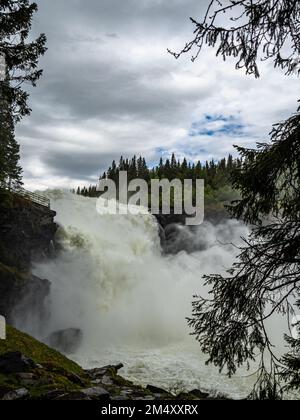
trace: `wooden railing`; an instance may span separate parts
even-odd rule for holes
[[[40,194],[35,193],[24,189],[25,188],[17,187],[19,188],[8,186],[10,185],[5,184],[4,187],[6,189],[17,195],[18,195],[30,201],[48,208],[50,208],[50,199]]]

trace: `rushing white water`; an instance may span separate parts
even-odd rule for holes
[[[248,372],[242,372],[231,380],[211,366],[205,366],[205,360],[194,338],[190,337],[185,317],[191,315],[191,301],[195,293],[206,294],[201,278],[203,274],[220,273],[232,265],[236,251],[233,246],[221,244],[232,241],[239,244],[241,236],[247,235],[247,229],[236,222],[230,221],[217,227],[207,224],[190,238],[205,243],[207,249],[189,254],[182,252],[174,256],[162,256],[157,223],[152,215],[125,216],[96,213],[96,200],[60,192],[49,192],[52,208],[57,211],[56,221],[60,224],[59,239],[64,249],[55,260],[36,266],[35,272],[38,276],[49,279],[52,283],[51,300],[51,318],[44,334],[60,329],[72,327],[81,328],[84,334],[84,342],[77,354],[70,356],[85,367],[92,367],[122,362],[126,365],[121,374],[141,384],[150,383],[170,389],[211,389],[237,397],[245,397],[254,379],[243,377]]]

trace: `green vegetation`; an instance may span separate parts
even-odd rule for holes
[[[10,326],[7,326],[7,340],[0,340],[0,355],[10,352],[20,352],[35,362],[38,366],[30,371],[34,379],[31,383],[26,383],[26,387],[30,392],[31,396],[36,398],[48,392],[60,390],[68,392],[78,390],[85,386],[86,387],[91,386],[90,382],[85,373],[77,364],[59,353],[29,336],[21,332]],[[0,374],[0,392],[7,392],[24,387],[24,383],[18,374]]]
[[[84,372],[75,362],[71,361],[64,356],[26,334],[21,332],[10,326],[7,326],[7,340],[0,340],[0,355],[9,352],[20,352],[34,361],[39,364],[47,364],[57,368],[58,369],[62,369],[68,372],[84,376]]]
[[[189,178],[195,182],[198,179],[204,179],[205,183],[205,192],[206,206],[211,207],[223,207],[222,203],[231,201],[236,199],[240,196],[232,188],[230,180],[230,175],[233,170],[241,166],[242,162],[240,159],[233,159],[232,154],[216,163],[213,159],[202,164],[199,160],[197,163],[188,162],[184,158],[182,162],[177,160],[174,153],[171,158],[165,161],[161,158],[158,166],[156,166],[150,169],[147,164],[145,158],[134,156],[131,160],[121,157],[118,165],[114,160],[107,171],[100,176],[100,179],[109,179],[113,180],[118,188],[120,171],[126,171],[128,176],[128,182],[136,178],[143,179],[150,185],[152,179],[167,179],[171,182],[174,178],[182,181]],[[73,190],[74,193],[88,197],[95,197],[99,196],[96,185],[82,188],[78,187],[77,191]]]
[[[15,138],[14,131],[14,124],[13,124],[11,107],[5,98],[3,90],[3,83],[0,82],[0,134],[1,138],[0,147],[0,185],[7,185],[10,187],[19,187],[22,183],[22,169],[19,164],[20,155],[19,150],[20,148]]]

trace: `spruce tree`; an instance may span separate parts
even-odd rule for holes
[[[260,364],[257,374],[257,381],[249,398],[258,399],[281,399],[286,388],[300,390],[300,334],[285,337],[290,347],[289,353],[280,359],[275,353],[265,322],[276,313],[286,316],[288,322],[300,308],[300,132],[300,109],[296,114],[284,122],[275,126],[271,135],[271,142],[258,144],[256,149],[237,148],[242,158],[235,163],[231,181],[241,194],[242,198],[229,207],[231,214],[251,226],[251,234],[240,249],[240,254],[235,263],[225,276],[217,275],[206,276],[205,280],[210,289],[210,298],[196,297],[193,303],[193,313],[189,323],[204,353],[208,355],[208,361],[221,369],[226,369],[229,376],[234,375],[239,367],[260,356]],[[213,47],[225,60],[231,56],[237,60],[236,68],[245,68],[247,74],[259,75],[258,60],[273,60],[275,66],[280,67],[288,74],[299,74],[300,39],[300,1],[276,0],[269,1],[259,0],[254,2],[247,0],[223,2],[212,0],[202,22],[192,19],[196,27],[193,38],[180,53],[173,55],[177,58],[196,47],[193,60],[199,57],[205,46]],[[230,157],[228,166],[233,165]],[[221,26],[219,16],[223,20]],[[228,23],[224,21],[227,15]]]
[[[20,157],[20,147],[15,138],[13,129],[9,134],[9,139],[7,147],[6,166],[7,170],[6,177],[7,175],[6,181],[8,184],[9,188],[18,189],[22,184],[22,169],[19,163]]]
[[[17,187],[21,185],[21,169],[19,165],[19,147],[14,134],[15,125],[24,115],[29,115],[31,110],[28,105],[28,93],[21,87],[25,82],[34,86],[42,74],[42,70],[38,69],[38,58],[45,53],[46,49],[45,47],[46,39],[45,35],[41,35],[38,39],[26,42],[28,38],[31,27],[33,15],[37,10],[37,5],[27,0],[1,0],[0,7],[0,54],[5,57],[6,67],[6,74],[3,80],[0,81],[0,182],[7,184],[11,187]]]
[[[0,116],[0,186],[12,188],[19,188],[22,184],[22,170],[19,164],[20,154],[19,152],[20,148],[15,138],[14,130],[14,126],[11,109],[10,105],[3,94],[4,89],[8,84],[7,79],[1,83],[0,90],[0,104],[1,102]]]
[[[5,56],[8,75],[7,79],[9,83],[5,87],[4,95],[7,100],[11,104],[13,117],[15,122],[20,120],[24,115],[29,115],[31,111],[27,102],[29,94],[21,87],[24,82],[35,86],[42,74],[42,70],[38,69],[38,60],[46,51],[45,42],[46,44],[46,38],[44,34],[40,35],[36,40],[26,42],[28,38],[32,23],[34,13],[37,12],[37,5],[29,0],[2,0],[0,4],[0,52]]]

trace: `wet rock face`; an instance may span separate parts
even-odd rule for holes
[[[207,247],[204,235],[201,239],[201,231],[206,224],[210,224],[214,226],[225,222],[229,219],[229,215],[224,208],[210,209],[212,208],[205,208],[205,219],[203,224],[198,226],[186,226],[186,218],[192,216],[187,216],[186,214],[178,215],[172,213],[168,215],[161,214],[155,215],[158,224],[160,240],[162,249],[165,254],[175,255],[178,253],[183,251],[188,253],[192,253],[196,251],[204,251]]]
[[[50,282],[39,278],[29,273],[23,273],[14,268],[6,266],[0,263],[0,314],[6,317],[8,323],[13,323],[16,318],[23,319],[31,316],[34,314],[42,321],[48,317],[45,302],[50,290]]]
[[[186,225],[186,219],[195,216],[188,215],[184,212],[181,214],[174,214],[171,209],[171,214],[167,215],[161,213],[156,215],[155,216],[160,226],[164,229],[169,225],[177,224],[180,225]],[[228,212],[222,207],[212,208],[208,206],[205,206],[204,217],[204,221],[216,225],[229,219],[230,217]]]
[[[164,244],[163,249],[166,254],[170,254],[175,255],[183,251],[187,253],[201,252],[207,249],[211,246],[211,241],[209,238],[210,224],[206,222],[201,225],[197,226],[183,226],[178,224],[174,224],[168,225],[165,229],[165,240]]]
[[[45,303],[50,290],[50,282],[39,278],[31,274],[31,266],[33,261],[48,258],[53,254],[53,240],[58,226],[54,223],[55,212],[46,207],[31,202],[15,195],[9,203],[0,202],[0,314],[6,317],[8,322],[15,325],[15,319],[21,319],[26,324],[27,320],[33,316],[42,322],[47,316],[47,309]]]
[[[155,215],[155,216],[160,226],[164,229],[169,225],[173,224],[177,224],[184,225],[187,216],[185,214],[181,215],[172,214],[168,215],[166,215],[161,213],[157,215]]]
[[[82,330],[75,328],[71,328],[63,330],[57,331],[53,333],[45,339],[45,342],[51,347],[65,354],[71,354],[76,352],[79,348],[82,343],[83,335]]]
[[[43,259],[51,255],[52,249],[52,243],[58,226],[54,222],[55,212],[50,209],[20,198],[15,198],[12,206],[7,208],[0,206],[0,261],[6,265],[15,267],[22,270],[28,270],[33,260],[38,260]]]

